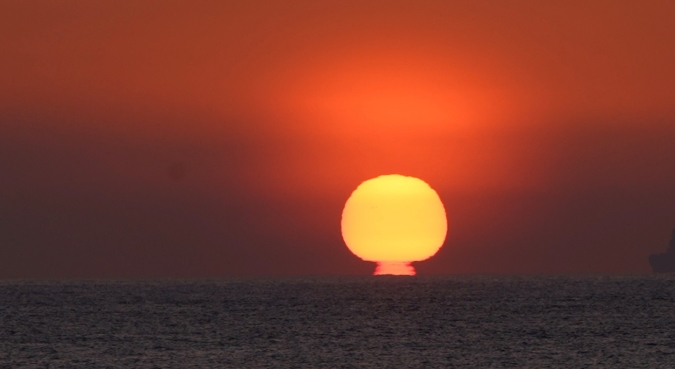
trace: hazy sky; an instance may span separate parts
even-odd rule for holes
[[[374,267],[350,254],[340,237],[340,216],[345,200],[361,181],[383,174],[398,173],[422,178],[438,191],[448,211],[449,233],[445,245],[433,259],[415,264],[419,274],[502,273],[648,273],[647,254],[666,250],[675,215],[675,1],[633,1],[217,1],[9,0],[0,2],[0,278],[354,274],[371,274]]]

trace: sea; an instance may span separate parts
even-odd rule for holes
[[[638,276],[426,276],[404,277],[384,276],[122,281],[0,281],[0,368],[671,368],[675,368],[675,275],[642,275]]]

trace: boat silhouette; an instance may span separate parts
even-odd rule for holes
[[[650,255],[648,259],[654,273],[675,273],[675,228],[673,230],[668,250],[664,253]]]

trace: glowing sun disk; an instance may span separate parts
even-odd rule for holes
[[[447,221],[444,207],[437,193],[426,183],[420,179],[395,174],[382,176],[365,181],[351,194],[344,207],[341,225],[343,238],[350,251],[363,260],[379,262],[375,274],[415,275],[415,270],[409,263],[427,259],[434,255],[443,244],[447,231]]]

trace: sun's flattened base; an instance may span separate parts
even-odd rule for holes
[[[378,262],[374,275],[403,275],[412,276],[416,274],[415,268],[411,266],[409,262]]]

